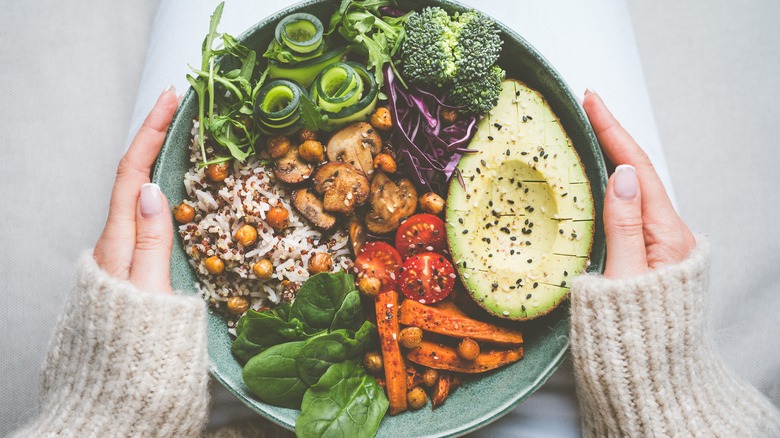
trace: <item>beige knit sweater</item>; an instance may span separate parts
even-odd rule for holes
[[[583,415],[583,432],[588,436],[726,436],[731,437],[780,436],[780,412],[754,388],[737,380],[718,358],[704,336],[703,293],[706,284],[707,252],[703,243],[683,263],[637,278],[620,281],[607,280],[597,276],[583,276],[573,285],[571,305],[572,322],[571,345]],[[205,305],[199,298],[153,294],[137,290],[128,282],[115,280],[99,269],[92,258],[86,255],[80,262],[80,274],[54,336],[42,371],[40,415],[15,436],[67,436],[90,437],[134,436],[203,436],[208,406],[208,362],[205,333]],[[217,431],[217,437],[279,436],[285,433],[261,420],[253,424]]]

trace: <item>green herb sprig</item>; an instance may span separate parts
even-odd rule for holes
[[[201,166],[227,161],[234,158],[242,162],[255,152],[254,146],[259,136],[257,130],[253,129],[251,123],[255,98],[267,75],[266,71],[256,80],[252,80],[258,64],[256,52],[241,44],[230,34],[216,32],[221,18],[224,5],[222,1],[211,16],[209,30],[202,44],[202,60],[200,68],[190,67],[197,76],[187,75],[187,79],[198,96],[198,118],[199,122],[198,141],[202,157]],[[209,159],[206,152],[205,143],[207,136],[224,149]],[[217,42],[221,43],[215,48]]]

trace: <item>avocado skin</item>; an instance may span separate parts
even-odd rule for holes
[[[593,242],[595,210],[590,187],[581,162],[559,121],[541,95],[520,81],[508,79],[503,82],[498,105],[479,123],[477,133],[468,148],[479,152],[465,155],[458,164],[465,186],[465,191],[457,177],[450,181],[446,216],[447,238],[457,271],[466,289],[477,304],[497,317],[513,320],[529,320],[549,313],[567,298],[572,280],[586,268]]]

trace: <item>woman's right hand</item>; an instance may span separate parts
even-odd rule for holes
[[[624,278],[642,274],[657,267],[681,262],[696,245],[695,237],[676,212],[650,160],[641,148],[611,114],[600,97],[594,91],[586,90],[583,105],[605,155],[617,167],[608,181],[603,214],[607,249],[607,257],[604,276],[608,278]]]

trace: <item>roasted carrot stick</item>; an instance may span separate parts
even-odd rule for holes
[[[479,373],[491,370],[519,360],[523,357],[523,347],[507,350],[493,350],[483,351],[474,361],[467,361],[460,358],[455,348],[430,342],[424,341],[419,346],[407,353],[407,359],[415,363],[437,369],[466,373]]]
[[[406,300],[401,304],[400,322],[405,325],[415,326],[427,331],[458,338],[469,338],[479,341],[502,345],[518,346],[524,342],[520,331],[507,329],[496,325],[480,321],[467,317],[452,304],[437,307],[421,304],[413,300]]]
[[[386,385],[389,403],[389,415],[394,415],[407,410],[407,377],[404,360],[398,343],[399,323],[398,319],[399,297],[396,291],[389,291],[378,294],[375,303],[377,325],[383,357]]]

